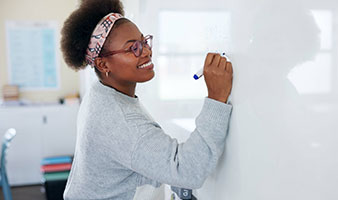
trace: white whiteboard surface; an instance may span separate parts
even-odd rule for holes
[[[232,95],[233,112],[225,151],[216,170],[208,179],[202,188],[194,192],[199,200],[319,200],[338,200],[338,42],[338,0],[308,0],[304,1],[278,0],[254,0],[162,1],[148,0],[143,2],[140,8],[141,23],[140,28],[144,34],[154,34],[154,44],[153,57],[155,64],[156,78],[149,83],[139,85],[137,93],[149,111],[169,134],[183,142],[194,127],[193,120],[198,114],[202,105],[204,96],[182,97],[167,99],[161,98],[161,81],[169,77],[163,77],[163,70],[171,77],[178,76],[182,84],[172,85],[172,95],[181,94],[185,91],[190,94],[194,91],[206,90],[201,80],[194,86],[190,83],[193,70],[200,67],[194,64],[204,61],[189,58],[189,56],[206,56],[186,49],[185,55],[173,48],[171,54],[161,54],[161,37],[159,27],[173,24],[159,24],[161,12],[229,12],[230,20],[230,36],[223,39],[220,33],[208,30],[204,35],[217,36],[232,60],[234,68],[234,83]],[[187,23],[187,26],[174,29],[167,35],[194,34],[194,27]],[[178,62],[161,62],[163,56],[169,59],[178,59]],[[211,43],[209,48],[200,51],[215,50]],[[182,40],[181,45],[186,45]]]
[[[53,21],[6,21],[7,58],[8,66],[8,75],[10,84],[18,85],[22,91],[33,90],[56,90],[60,88],[59,61],[58,53],[59,45],[57,22]]]

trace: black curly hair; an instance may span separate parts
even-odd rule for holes
[[[85,60],[86,50],[92,33],[97,24],[103,17],[112,12],[117,13],[124,15],[123,4],[118,0],[82,0],[79,8],[72,12],[65,22],[61,31],[61,50],[63,54],[63,58],[68,66],[77,71],[83,69],[87,66],[86,59]],[[121,24],[130,20],[123,19],[117,20],[113,27],[113,29],[117,27]],[[99,73],[95,67],[95,70],[99,76]]]

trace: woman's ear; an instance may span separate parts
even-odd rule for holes
[[[101,58],[102,57],[98,57],[96,58],[95,58],[94,62],[97,69],[102,73],[107,73],[105,72],[109,71],[108,67],[107,67],[105,59]]]

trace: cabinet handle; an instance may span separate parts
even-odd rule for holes
[[[47,116],[44,115],[43,118],[43,124],[47,124]]]

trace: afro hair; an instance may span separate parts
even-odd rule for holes
[[[63,58],[68,66],[77,71],[85,68],[87,64],[85,59],[86,51],[92,33],[97,24],[103,17],[112,12],[117,13],[124,15],[123,4],[118,0],[82,0],[80,5],[78,9],[71,13],[64,23],[63,27],[61,31],[61,50],[63,54]]]

